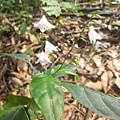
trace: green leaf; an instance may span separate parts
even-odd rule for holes
[[[52,6],[54,6],[59,5],[58,1],[54,0],[48,0],[50,1],[46,0],[42,0],[42,3],[45,4]]]
[[[94,19],[93,19],[90,21],[96,24],[98,24],[98,21]]]
[[[100,18],[102,17],[98,14],[95,14],[96,17]]]
[[[47,7],[42,7],[42,8],[49,16],[54,15],[57,17],[61,14],[61,10],[60,6],[45,6]]]
[[[78,76],[74,70],[78,67],[74,65],[72,65],[64,66],[64,64],[62,68],[61,66],[62,65],[59,65],[55,67],[51,70],[51,74],[54,74],[52,75],[56,74],[54,75],[58,77],[60,76],[64,76],[62,75],[68,74],[76,76],[76,77],[81,84],[81,81],[79,76]],[[73,68],[73,66],[74,66],[74,67]]]
[[[37,119],[37,115],[35,115],[34,111],[32,109],[28,109],[31,120],[33,120]]]
[[[26,22],[23,22],[20,27],[20,31],[21,35],[24,35],[27,29],[27,25]]]
[[[39,120],[36,118],[39,118],[43,116],[43,115],[40,110],[35,110],[31,108],[29,108],[28,111],[31,119],[29,120]]]
[[[64,10],[68,9],[72,9],[75,8],[75,4],[71,2],[60,2],[61,8]]]
[[[73,84],[67,83],[62,83],[63,86],[69,90],[69,91],[73,96],[76,100],[91,110],[97,114],[101,116],[105,116],[104,117],[116,120],[120,120],[120,99],[118,99],[118,98],[111,95],[107,95],[101,92],[99,92],[93,89],[88,88],[84,86],[83,85],[79,86]]]
[[[78,75],[73,70],[65,67],[65,68],[61,68],[59,71],[56,72],[56,69],[52,69],[52,74],[54,74],[55,73],[56,75],[63,75],[64,74],[65,75],[66,74],[74,75],[74,76],[78,77]],[[56,72],[56,73],[55,72]]]
[[[63,117],[64,109],[64,92],[63,92],[61,87],[61,83],[58,78],[52,77],[54,76],[49,76],[45,74],[40,74],[36,76],[35,76],[32,81],[30,85],[30,92],[36,103],[37,104],[44,115],[46,119],[47,120],[59,120]]]
[[[63,70],[64,71],[66,69],[71,69],[74,73],[74,69],[75,71],[78,67],[78,65],[74,65],[70,64],[66,66],[67,65],[63,65],[61,68],[61,64],[60,64],[55,66],[52,68],[48,69],[43,73],[50,75],[55,73],[56,72],[56,75],[54,76],[60,77],[58,76],[63,76],[67,73],[62,72],[64,73],[58,73],[57,72],[60,68],[62,70],[60,72]],[[58,74],[60,75],[57,75]]]
[[[25,111],[23,106],[18,106],[13,108],[12,108],[8,110],[0,110],[0,120],[29,120],[29,119]]]
[[[11,57],[12,57],[23,60],[24,61],[28,63],[30,62],[30,56],[25,54],[12,54],[4,53],[0,53],[1,54]]]
[[[20,105],[25,105],[30,104],[28,103],[32,100],[30,98],[23,96],[18,96],[10,94],[9,94],[6,99],[6,101],[3,105],[4,109],[11,109],[9,108],[14,107]]]
[[[31,120],[34,120],[33,117],[37,118],[38,115],[39,115],[40,118],[42,115],[43,115],[39,109],[39,108],[36,103],[35,103],[33,99],[28,98],[24,96],[18,96],[10,94],[9,96],[8,94],[6,101],[3,105],[4,109],[7,109],[5,110],[12,108],[10,107],[14,107],[20,105],[25,105],[30,106],[28,105],[33,106],[31,107],[35,109],[34,110],[33,112],[31,108],[28,109],[30,117],[31,117]],[[39,113],[40,114],[35,114],[36,111],[39,111]]]

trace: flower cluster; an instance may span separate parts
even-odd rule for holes
[[[41,52],[40,57],[38,59],[35,63],[38,64],[40,62],[41,65],[45,65],[47,62],[51,63],[51,62],[48,57],[49,54],[53,51],[58,51],[57,48],[57,46],[55,46],[49,42],[47,40],[45,43],[45,52]],[[54,28],[56,27],[50,23],[46,18],[43,14],[43,16],[38,23],[35,23],[34,26],[35,27],[39,28],[41,32],[44,32],[49,29]]]
[[[47,62],[50,63],[51,63],[51,62],[48,57],[51,52],[54,51],[58,51],[57,48],[57,46],[55,46],[49,42],[47,40],[45,43],[45,52],[41,52],[39,59],[34,63],[38,64],[40,62],[41,65],[45,65]],[[46,31],[47,30],[52,29],[50,28],[55,28],[55,26],[50,23],[46,18],[44,15],[43,16],[40,20],[40,21],[34,24],[34,28],[35,27],[39,28],[42,33]],[[101,40],[102,38],[91,26],[90,29],[88,33],[88,36],[90,40],[90,43],[96,44],[95,43],[97,42],[99,45],[100,42],[98,42],[97,41],[97,40]]]

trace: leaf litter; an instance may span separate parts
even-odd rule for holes
[[[119,37],[114,38],[114,36],[119,36],[119,32],[116,33],[107,27],[107,28],[91,23],[90,25],[94,26],[99,33],[100,33],[103,38],[99,44],[94,45],[90,43],[88,36],[88,31],[85,31],[82,35],[86,42],[80,40],[76,43],[78,47],[75,48],[74,51],[70,52],[69,56],[67,56],[66,64],[67,64],[77,58],[79,66],[76,71],[80,76],[83,83],[88,87],[103,92],[107,94],[111,94],[118,97],[120,96],[120,48]],[[12,59],[8,57],[4,56],[0,58],[1,63],[0,68],[1,73],[0,76],[1,79],[0,84],[0,109],[2,109],[2,105],[5,100],[7,95],[9,94],[22,95],[30,97],[29,90],[29,84],[32,79],[32,71],[28,64],[23,61],[16,59]],[[48,37],[49,41],[55,44],[60,48],[59,53],[56,53],[59,59],[55,62],[58,64],[63,62],[66,54],[70,49],[76,39],[78,39],[81,31],[85,27],[86,22],[89,18],[89,14],[86,18],[86,16],[78,17],[74,16],[64,16],[64,18],[67,22],[59,20],[62,26],[58,26],[58,28],[48,32]],[[35,65],[34,63],[37,59],[37,53],[41,50],[42,46],[40,42],[43,38],[39,37],[39,33],[33,30],[27,31],[28,33],[23,36],[18,34],[14,34],[13,30],[11,30],[11,35],[8,36],[4,35],[1,38],[2,43],[0,43],[0,52],[14,53],[25,53],[31,51],[33,52],[30,55],[32,62],[36,68],[42,71],[41,65]],[[99,116],[92,112],[91,112],[86,108],[75,100],[73,98],[65,88],[63,88],[66,95],[65,99],[64,120],[72,119],[87,120],[109,120],[109,119]],[[78,84],[76,78],[72,76],[61,77],[61,81],[68,82]],[[105,24],[110,20],[110,17],[105,16],[99,19]],[[19,31],[19,27],[18,29],[17,26],[13,26],[14,30]],[[54,64],[54,59],[52,64],[47,64],[46,68],[47,68]],[[3,24],[11,24],[10,20],[9,22]],[[86,116],[89,116],[88,119]],[[111,23],[111,27],[113,27]],[[10,41],[6,40],[10,39]],[[115,21],[115,19],[112,20]],[[4,33],[7,34],[9,33]]]

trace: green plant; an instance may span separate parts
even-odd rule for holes
[[[22,96],[9,95],[7,96],[7,100],[4,104],[3,106],[5,110],[1,110],[0,113],[0,120],[9,120],[7,119],[14,120],[27,120],[39,118],[42,116],[44,116],[46,120],[59,120],[63,119],[64,109],[64,93],[62,87],[65,87],[72,95],[76,100],[85,106],[99,115],[116,120],[120,120],[120,111],[119,113],[120,107],[120,100],[117,98],[111,95],[107,95],[103,93],[96,91],[96,90],[85,87],[80,80],[79,76],[77,75],[75,71],[77,67],[77,65],[75,66],[70,64],[68,65],[64,64],[57,65],[44,71],[42,73],[34,68],[31,62],[30,56],[25,54],[13,54],[1,53],[1,55],[5,55],[19,59],[20,59],[26,62],[30,65],[33,70],[33,76],[34,76],[32,81],[30,84],[30,92],[32,97],[30,98],[29,98]],[[63,75],[68,74],[76,76],[77,80],[79,81],[80,85],[77,85],[69,83],[61,82],[60,77],[61,76],[65,76]],[[42,27],[42,31],[44,32],[43,30],[47,30],[51,25],[47,22],[43,24],[41,21],[36,25],[41,28]],[[39,58],[40,64],[41,62],[43,66],[45,62],[46,64],[46,60],[44,63],[43,59]],[[92,17],[85,26],[86,27],[91,20],[92,22]],[[72,50],[74,47],[74,45],[68,53],[69,54]],[[81,33],[81,34],[84,32],[85,28],[84,28]],[[50,45],[54,48],[56,46]],[[45,58],[44,60],[48,59],[49,58]],[[54,49],[50,49],[48,50],[52,50]]]
[[[60,15],[62,12],[62,10],[67,11],[67,10],[71,10],[75,9],[75,4],[71,2],[61,2],[54,0],[48,0],[50,1],[46,0],[41,0],[41,1],[43,4],[42,9],[49,15],[55,15],[56,17]]]

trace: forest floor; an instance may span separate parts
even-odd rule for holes
[[[77,16],[73,14],[63,13],[59,18],[51,17],[50,16],[48,20],[54,25],[56,25],[56,28],[50,31],[47,31],[47,40],[51,43],[59,47],[59,52],[55,52],[57,59],[52,56],[50,58],[53,64],[48,64],[42,69],[40,64],[35,65],[35,62],[38,58],[39,54],[42,49],[42,45],[40,44],[42,39],[40,31],[33,27],[25,32],[23,36],[19,34],[19,26],[14,25],[15,21],[11,21],[5,16],[1,17],[2,24],[7,24],[9,31],[4,32],[0,33],[0,52],[7,53],[25,53],[30,54],[32,62],[37,69],[42,71],[42,70],[61,63],[67,58],[65,62],[67,64],[76,59],[78,64],[77,73],[80,77],[85,86],[89,87],[107,94],[111,94],[117,97],[120,97],[120,16],[120,12],[117,7],[114,7],[110,9],[102,9],[100,13],[101,17],[100,18],[94,17],[94,19],[98,20],[99,24],[96,24],[92,22],[86,27],[94,26],[94,29],[102,36],[102,40],[100,40],[101,44],[97,45],[95,44],[91,44],[88,37],[88,31],[87,29],[83,32],[81,36],[80,36],[81,31],[83,30],[94,11],[94,10],[88,13],[92,8],[85,9],[85,14]],[[25,96],[30,97],[29,88],[29,84],[33,78],[30,66],[22,60],[13,59],[9,57],[5,56],[1,56],[0,59],[0,109],[3,109],[2,106],[8,94],[21,95]],[[65,101],[64,116],[64,120],[109,120],[109,119],[99,116],[94,113],[76,101],[69,93],[65,88]],[[61,77],[61,81],[77,84],[76,78],[70,75],[66,75],[63,77]],[[76,40],[78,41],[75,44],[75,48],[70,52],[69,56],[65,57],[67,52],[69,51]],[[35,18],[34,23],[40,19],[37,14]],[[85,41],[82,40],[77,40],[81,37],[84,37]],[[116,30],[117,27],[119,30]]]

